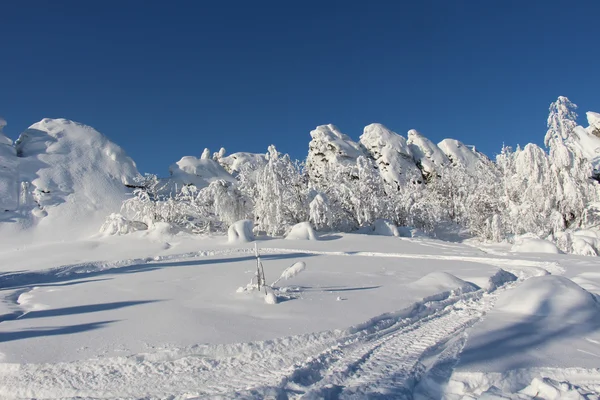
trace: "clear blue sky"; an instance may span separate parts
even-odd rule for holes
[[[563,94],[579,105],[580,120],[583,124],[585,111],[600,111],[600,1],[452,1],[261,1],[5,1],[0,4],[0,113],[9,123],[5,132],[13,139],[29,125],[45,117],[63,117],[91,125],[122,146],[137,163],[140,171],[167,174],[168,165],[185,155],[199,156],[205,146],[215,151],[223,145],[229,153],[236,151],[264,152],[271,143],[296,158],[306,157],[310,130],[319,124],[332,123],[356,140],[366,124],[379,121],[402,135],[414,127],[436,142],[451,136],[494,156],[502,145],[543,141],[548,104]]]

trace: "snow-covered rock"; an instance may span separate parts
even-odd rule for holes
[[[426,177],[439,171],[440,168],[450,164],[450,161],[438,146],[420,133],[414,129],[408,131],[407,145],[408,144],[415,161],[420,167]]]
[[[397,187],[405,186],[406,184],[420,182],[422,179],[422,175],[413,158],[412,152],[405,138],[390,130],[381,124],[376,123],[365,126],[363,134],[360,138],[360,143],[375,161],[381,175],[385,181]]]
[[[0,212],[7,211],[11,211],[16,209],[18,205],[19,189],[17,168],[18,166],[18,160],[16,155],[16,151],[11,140],[1,132],[6,125],[6,121],[0,117]]]
[[[556,254],[560,254],[560,250],[558,248],[555,244],[546,240],[534,238],[519,238],[511,248],[511,252],[522,253],[539,253]]]
[[[37,225],[39,234],[44,230],[55,239],[96,233],[107,215],[118,211],[128,191],[127,185],[135,185],[134,178],[139,175],[135,164],[121,148],[91,127],[64,119],[51,119],[47,118],[33,125],[23,133],[15,143],[19,163],[18,167],[22,190],[21,196],[23,200],[22,211],[45,217],[38,221]]]
[[[341,132],[336,126],[330,124],[319,126],[310,133],[312,139],[309,144],[309,150],[306,162],[306,167],[309,175],[313,180],[322,178],[327,167],[339,165],[355,165],[357,158],[366,155],[360,145]]]
[[[577,314],[589,312],[600,313],[600,309],[597,299],[590,293],[566,277],[554,275],[547,275],[529,279],[510,291],[503,292],[498,298],[495,306],[495,310],[530,316],[548,316],[566,318],[576,317]]]
[[[171,165],[169,169],[171,176],[171,181],[179,185],[194,185],[199,188],[204,188],[214,181],[223,180],[230,182],[235,182],[235,178],[226,171],[218,162],[208,158],[198,158],[191,156],[185,156],[176,163]]]
[[[444,139],[437,145],[454,165],[461,165],[469,169],[475,169],[479,163],[485,161],[490,161],[487,157],[481,153],[476,151],[473,147],[464,145],[462,142],[454,139]]]
[[[319,240],[314,230],[309,222],[302,222],[293,226],[285,238],[291,240]]]
[[[139,221],[132,221],[127,219],[120,214],[116,213],[111,213],[107,218],[100,230],[101,235],[123,235],[131,233],[142,230],[147,230],[148,226],[144,223]]]
[[[245,165],[253,169],[266,164],[267,162],[266,158],[264,154],[260,154],[243,152],[237,152],[239,153],[234,153],[227,156],[223,157],[218,160],[219,164],[224,167],[225,170],[231,174],[235,174],[239,172]]]
[[[384,219],[379,219],[374,222],[373,227],[373,234],[377,235],[388,236],[392,236],[399,237],[400,235],[398,228],[392,221]]]
[[[254,227],[253,221],[249,220],[240,220],[232,224],[228,229],[228,243],[244,243],[254,241],[253,227]]]

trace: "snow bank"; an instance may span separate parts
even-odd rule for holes
[[[425,288],[434,290],[437,293],[441,293],[454,290],[458,290],[462,292],[471,292],[479,289],[476,285],[465,281],[447,272],[433,272],[426,275],[413,283],[412,286],[420,288]]]
[[[131,233],[142,230],[147,230],[148,226],[144,223],[139,221],[132,221],[127,219],[120,214],[116,213],[111,213],[107,218],[105,222],[100,229],[100,233],[104,235],[123,235]]]
[[[502,293],[498,298],[495,309],[500,311],[531,316],[531,315],[560,317],[562,319],[570,319],[581,313],[596,313],[600,311],[596,297],[569,279],[561,276],[548,275],[539,277],[530,278],[514,289]]]
[[[521,238],[512,246],[511,250],[512,252],[523,253],[538,253],[557,254],[561,253],[556,245],[548,241],[540,239],[532,238]]]
[[[399,237],[400,235],[398,228],[392,221],[384,219],[379,219],[374,222],[373,227],[373,234],[377,235],[386,236],[392,236]]]
[[[174,164],[169,167],[172,181],[180,185],[194,185],[199,188],[204,188],[214,181],[223,180],[234,183],[235,180],[218,162],[211,159],[201,159],[191,156],[186,156]]]
[[[52,239],[57,240],[94,234],[110,213],[118,211],[129,190],[126,186],[135,184],[134,178],[139,175],[135,164],[122,149],[91,127],[64,119],[44,119],[23,132],[15,144],[17,154],[19,158],[19,178],[22,182],[21,204],[20,208],[29,215],[44,216],[41,220],[33,219],[33,226],[37,222],[36,231],[40,234],[50,235]]]
[[[290,231],[285,238],[291,240],[319,240],[315,232],[309,222],[302,222],[293,226]]]
[[[242,243],[254,241],[253,227],[254,227],[253,221],[249,220],[240,220],[232,224],[228,229],[228,243]]]

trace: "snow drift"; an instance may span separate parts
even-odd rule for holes
[[[511,249],[512,252],[523,253],[538,253],[557,254],[561,253],[557,246],[553,243],[545,240],[533,238],[522,238],[518,239]]]
[[[557,317],[562,320],[575,318],[578,314],[591,312],[600,314],[600,309],[596,297],[569,279],[561,276],[547,275],[529,279],[514,289],[503,293],[498,298],[495,309],[499,311],[530,316]]]

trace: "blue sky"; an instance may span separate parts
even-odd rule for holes
[[[356,140],[369,122],[380,122],[402,135],[414,127],[436,142],[446,137],[456,138],[492,156],[502,145],[543,141],[548,104],[563,94],[579,105],[580,122],[585,123],[585,111],[600,111],[600,34],[597,17],[600,12],[599,1],[430,1],[241,1],[22,1],[0,3],[0,113],[9,123],[5,132],[14,140],[24,128],[45,117],[63,117],[91,125],[122,146],[137,163],[140,170],[165,175],[169,165],[185,155],[199,156],[205,146],[213,150],[264,152],[270,143],[298,159],[306,156],[311,129],[320,124],[333,123]]]

